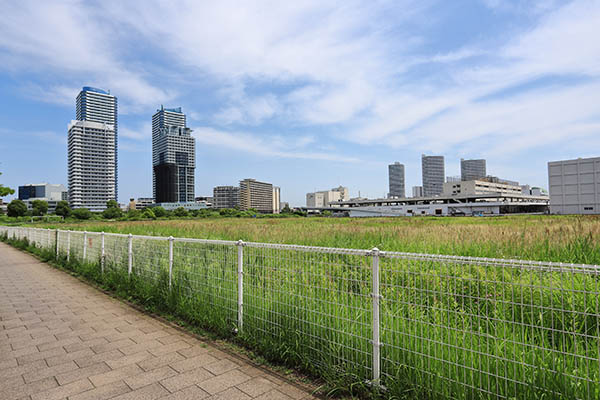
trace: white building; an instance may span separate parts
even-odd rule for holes
[[[320,191],[306,194],[306,206],[309,208],[316,208],[329,207],[329,203],[333,202],[349,200],[349,192],[347,187],[340,186],[327,191]]]
[[[600,214],[600,157],[594,158],[582,158],[571,160],[548,162],[548,175],[550,199],[550,213],[557,214]]]
[[[104,211],[107,201],[117,199],[117,186],[116,182],[117,176],[115,144],[116,143],[114,126],[104,123],[73,120],[68,127],[68,190],[69,202],[72,208],[87,208],[93,211]]]
[[[273,213],[275,214],[279,214],[281,210],[280,207],[280,187],[273,186]]]
[[[491,182],[483,179],[481,180],[476,180],[452,182],[447,182],[443,184],[443,191],[442,195],[446,196],[467,195],[477,195],[498,193],[503,194],[521,194],[522,190],[521,186],[500,182]]]

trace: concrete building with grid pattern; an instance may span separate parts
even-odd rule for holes
[[[600,157],[593,158],[581,158],[569,160],[555,161],[548,163],[548,177],[550,201],[550,213],[555,214],[600,214]]]
[[[467,181],[477,180],[487,176],[486,165],[486,159],[461,159],[461,165],[460,163],[461,171],[461,181]]]
[[[389,183],[389,190],[388,197],[405,197],[405,169],[404,165],[398,162],[393,163],[388,166]]]
[[[259,213],[273,213],[273,198],[274,192],[272,183],[261,182],[254,179],[245,179],[240,182],[240,190],[239,194],[240,202],[240,210],[256,209]]]
[[[423,196],[427,197],[439,195],[442,193],[445,176],[444,156],[429,156],[422,154],[422,174]]]
[[[192,130],[186,127],[186,116],[182,113],[181,108],[165,108],[161,106],[152,117],[152,151],[153,173],[153,196],[157,203],[186,202],[193,202],[195,198],[195,141],[191,134]]]
[[[239,208],[240,204],[239,194],[240,192],[240,187],[232,186],[218,186],[213,188],[213,207],[218,209],[231,208]]]
[[[113,126],[106,123],[73,120],[68,127],[68,192],[69,202],[72,208],[87,208],[93,211],[101,211],[105,209],[108,200],[116,200],[116,155],[114,150],[115,142],[115,131]]]
[[[118,102],[117,97],[111,95],[109,91],[88,86],[84,86],[76,98],[76,120],[83,121],[87,121],[101,123],[105,123],[113,127],[114,133],[114,141],[113,146],[114,158],[114,185],[115,201],[118,197]],[[113,167],[109,166],[112,170]]]

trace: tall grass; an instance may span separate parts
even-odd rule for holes
[[[382,384],[388,389],[382,395],[393,398],[422,399],[476,399],[501,398],[524,399],[600,399],[600,284],[596,275],[574,273],[568,270],[547,271],[498,265],[383,257],[381,261]],[[90,244],[87,263],[81,262],[81,248],[73,245],[70,262],[66,261],[63,241],[59,261],[64,267],[75,271],[126,297],[133,297],[149,306],[166,311],[258,350],[268,358],[299,368],[326,379],[332,387],[365,395],[371,393],[367,382],[372,376],[370,257],[360,255],[307,252],[292,248],[244,247],[244,325],[237,335],[237,248],[230,246],[192,242],[175,242],[173,285],[168,287],[168,254],[165,241],[134,239],[133,275],[127,276],[126,238],[112,238],[107,244],[112,256],[107,261],[104,274],[100,273],[96,241]],[[573,254],[593,248],[595,238],[582,238],[565,245]],[[54,257],[53,251],[33,247],[23,240],[12,243],[38,252],[49,259]],[[81,242],[81,233],[74,234],[76,244]]]
[[[71,229],[147,235],[248,241],[362,249],[377,247],[382,250],[470,256],[523,259],[596,264],[600,264],[600,216],[506,216],[485,218],[430,217],[384,218],[300,218],[276,219],[213,218],[188,220],[134,221],[126,222],[90,222],[75,224],[44,224],[43,226]]]

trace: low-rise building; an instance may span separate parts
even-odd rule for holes
[[[273,199],[274,192],[272,183],[262,182],[250,178],[240,181],[240,188],[239,192],[240,202],[240,209],[246,211],[244,210],[254,209],[261,213],[266,213],[270,214],[274,212]]]
[[[64,185],[58,184],[41,183],[39,184],[29,184],[18,187],[18,200],[36,200],[55,201],[68,200],[68,192]]]
[[[548,175],[550,199],[550,212],[554,214],[600,214],[600,157],[593,158],[581,158],[570,160],[548,162]]]
[[[506,183],[504,182],[493,182],[482,179],[480,180],[463,181],[453,182],[447,182],[443,184],[443,190],[442,195],[446,196],[467,195],[478,195],[499,193],[502,194],[521,194],[522,190],[520,186]]]
[[[135,209],[140,210],[142,210],[148,207],[150,207],[154,205],[154,199],[151,197],[140,197],[136,200],[135,205]]]
[[[331,202],[333,202],[349,200],[349,192],[347,187],[340,186],[327,191],[320,191],[306,194],[306,206],[309,208],[313,208],[328,207]]]
[[[239,196],[240,188],[235,186],[218,186],[213,188],[213,199],[212,203],[214,208],[220,209],[229,208],[231,209],[240,207]]]
[[[200,201],[202,202],[179,202],[157,203],[153,204],[153,207],[159,206],[163,208],[168,211],[177,209],[181,207],[189,211],[194,210],[200,210],[209,208],[208,203]]]

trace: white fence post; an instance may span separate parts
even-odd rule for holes
[[[243,249],[244,243],[241,239],[237,242],[238,256],[238,333],[241,333],[243,328]]]
[[[71,236],[71,232],[69,229],[67,232],[67,262],[70,261],[70,248]]]
[[[105,233],[103,232],[101,232],[101,261],[100,259],[101,267],[101,273],[104,274],[105,262]]]
[[[55,257],[58,262],[59,254],[59,232],[60,232],[57,228],[55,231]]]
[[[49,250],[51,247],[51,229],[49,228],[47,228],[47,246],[46,246]]]
[[[169,236],[168,240],[169,242],[169,282],[168,280],[169,285],[169,289],[171,289],[172,285],[173,262],[173,260],[174,236]]]
[[[87,231],[84,231],[83,236],[83,252],[82,257],[84,262],[86,260],[86,256],[87,242]]]
[[[131,276],[132,270],[132,255],[133,257],[132,250],[132,242],[133,236],[134,235],[130,234],[128,236],[128,275]]]
[[[378,248],[373,248],[371,252],[372,258],[372,340],[372,353],[373,358],[372,363],[372,367],[373,377],[372,384],[376,387],[380,385],[380,319],[379,306],[381,296],[380,293],[379,282],[380,284],[379,275],[379,264],[380,252]]]

